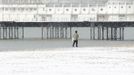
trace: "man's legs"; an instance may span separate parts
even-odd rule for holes
[[[74,40],[73,43],[73,48],[76,43],[76,47],[78,47],[78,40]]]
[[[76,42],[76,40],[74,40],[73,43],[73,48]]]
[[[76,40],[76,47],[78,47],[78,40]]]

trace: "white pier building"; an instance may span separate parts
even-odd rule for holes
[[[0,0],[0,21],[7,21],[24,22],[73,22],[90,21],[134,21],[134,0]]]

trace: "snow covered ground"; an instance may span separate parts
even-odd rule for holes
[[[10,51],[1,51],[0,54],[0,75],[134,75],[134,48],[130,47],[82,47],[78,48],[61,48],[43,49],[36,49],[28,50]]]

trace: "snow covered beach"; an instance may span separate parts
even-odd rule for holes
[[[46,41],[48,45],[46,45],[45,41],[31,41],[33,40],[27,41],[12,41],[8,40],[10,41],[1,41],[0,46],[0,51],[1,49],[0,56],[0,74],[3,75],[90,75],[134,75],[134,54],[133,41],[88,41],[80,40],[79,48],[72,48],[69,41],[58,40],[58,45],[56,42],[57,40],[50,41]]]
[[[41,50],[46,49],[62,48],[72,48],[72,40],[70,39],[65,39],[67,40],[62,39],[58,40],[59,39],[55,40],[51,40],[53,39],[48,40],[32,39],[27,39],[23,40],[0,40],[0,51],[18,51],[23,50],[21,51],[28,50],[43,49]],[[79,40],[79,48],[84,47],[134,47],[134,42],[133,40],[131,41],[132,40],[128,41],[112,41],[102,40],[104,41],[98,40]]]

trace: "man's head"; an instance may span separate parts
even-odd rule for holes
[[[77,33],[77,30],[74,32]]]

